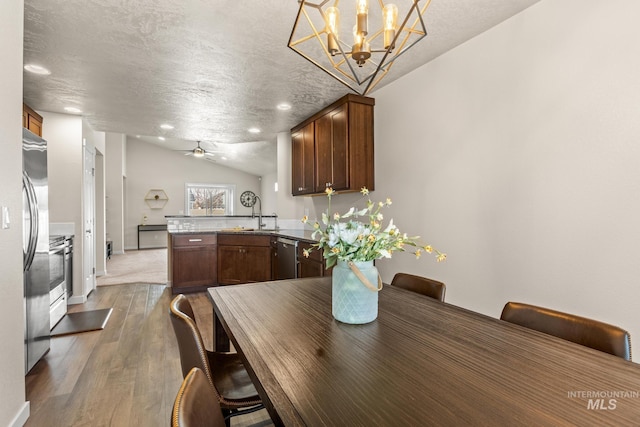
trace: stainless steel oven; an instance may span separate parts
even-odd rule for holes
[[[66,313],[67,309],[67,281],[66,262],[65,258],[68,244],[67,239],[63,236],[50,236],[49,243],[49,262],[50,266],[49,273],[50,326],[51,329],[59,322]]]

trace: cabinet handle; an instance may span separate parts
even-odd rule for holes
[[[332,185],[332,183],[328,182],[325,184],[327,188],[331,187]]]
[[[200,242],[203,240],[201,239],[189,239],[189,242]]]

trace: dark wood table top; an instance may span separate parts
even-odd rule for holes
[[[379,294],[379,318],[367,325],[348,325],[335,321],[331,314],[331,278],[312,278],[212,288],[208,292],[217,315],[234,345],[242,356],[275,423],[289,426],[348,425],[509,425],[640,425],[640,365],[616,357],[387,285]]]

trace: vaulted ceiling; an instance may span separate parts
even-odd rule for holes
[[[47,76],[24,73],[24,100],[35,110],[65,113],[64,107],[77,107],[94,130],[122,133],[148,141],[172,149],[191,149],[201,140],[203,148],[217,152],[210,160],[257,175],[271,173],[275,170],[276,134],[286,131],[321,108],[349,92],[347,88],[289,49],[287,43],[299,6],[296,0],[239,1],[235,0],[67,0],[61,1],[25,0],[24,63],[44,66],[52,72]],[[514,15],[540,0],[432,0],[424,17],[429,35],[399,59],[378,87],[383,86]],[[284,101],[293,107],[287,112],[275,107]],[[159,128],[164,122],[175,127],[168,130]],[[261,129],[259,135],[248,132],[253,127]]]

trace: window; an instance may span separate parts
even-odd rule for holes
[[[185,211],[186,215],[197,216],[226,215],[233,215],[233,201],[235,189],[235,185],[203,184],[197,184],[187,183],[185,186]]]

